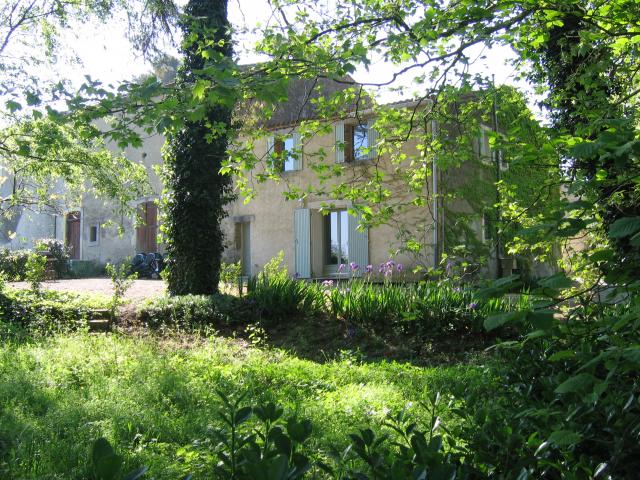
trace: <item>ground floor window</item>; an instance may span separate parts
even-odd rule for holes
[[[328,271],[337,271],[339,264],[348,264],[348,240],[349,236],[348,231],[348,214],[346,210],[332,211],[324,217],[325,253],[324,251],[325,263]]]
[[[98,244],[99,240],[99,226],[98,224],[94,224],[89,227],[89,243],[93,245],[94,245]]]

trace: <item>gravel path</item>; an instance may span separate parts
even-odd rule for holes
[[[42,286],[46,289],[60,291],[69,291],[81,293],[103,294],[101,295],[111,296],[113,292],[110,279],[102,278],[90,278],[86,279],[72,279],[42,282]],[[125,295],[126,300],[137,301],[156,296],[161,296],[165,293],[166,287],[165,283],[161,280],[135,280],[130,288]],[[17,288],[29,288],[28,282],[14,282],[9,284]]]

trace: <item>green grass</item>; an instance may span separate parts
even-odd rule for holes
[[[417,404],[429,394],[439,391],[460,397],[470,389],[477,393],[493,388],[482,367],[465,365],[434,368],[422,368],[400,363],[362,363],[347,355],[338,360],[321,363],[301,359],[277,349],[262,350],[235,340],[213,337],[206,340],[178,338],[172,340],[78,333],[37,341],[0,344],[0,478],[29,479],[86,479],[88,450],[93,439],[103,436],[109,439],[131,468],[144,464],[150,467],[150,475],[157,479],[177,478],[187,471],[195,473],[194,478],[212,478],[206,473],[213,460],[204,453],[206,449],[192,447],[194,441],[205,442],[211,428],[219,427],[216,412],[220,402],[214,390],[237,393],[247,391],[250,404],[273,400],[282,405],[288,414],[309,418],[315,427],[311,447],[323,450],[331,445],[344,446],[348,441],[347,434],[366,425],[378,431],[387,413],[409,408],[419,418],[421,414]],[[444,421],[454,422],[445,411]]]

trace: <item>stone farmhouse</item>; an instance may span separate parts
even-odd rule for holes
[[[267,157],[273,153],[282,157],[281,174],[283,181],[256,184],[256,198],[246,204],[241,197],[230,205],[224,223],[227,245],[225,261],[241,260],[244,275],[256,274],[265,263],[282,251],[289,273],[300,278],[328,278],[341,275],[340,264],[377,265],[390,259],[404,264],[407,271],[418,263],[415,258],[406,254],[394,254],[398,244],[398,229],[392,225],[383,225],[368,229],[358,229],[359,218],[348,214],[349,201],[311,194],[300,200],[285,200],[284,193],[292,187],[301,189],[318,178],[311,167],[316,151],[326,152],[324,162],[342,164],[345,168],[345,175],[332,181],[339,182],[360,181],[370,175],[373,163],[378,170],[392,167],[376,150],[377,137],[370,111],[365,110],[332,120],[332,133],[316,135],[303,144],[296,125],[302,120],[314,118],[316,114],[310,98],[345,88],[344,84],[326,80],[301,80],[292,82],[288,99],[263,126],[271,133],[253,146],[257,157]],[[28,248],[38,238],[57,238],[69,245],[74,264],[118,262],[139,252],[163,252],[164,248],[158,238],[160,215],[158,201],[164,186],[154,168],[162,163],[161,149],[166,139],[156,134],[145,139],[142,147],[125,149],[126,157],[144,165],[148,171],[152,193],[136,201],[137,218],[116,217],[112,204],[86,193],[80,205],[70,205],[62,212],[23,212],[1,229],[0,241],[8,248]],[[445,221],[437,203],[404,211],[396,221],[424,230],[432,249],[425,256],[432,267],[443,247],[439,224]],[[488,236],[480,216],[473,226],[480,242]],[[409,140],[404,147],[408,155],[417,155],[416,142]],[[487,154],[489,147],[484,135],[479,144],[480,153]],[[506,258],[503,272],[509,274],[515,265]],[[411,103],[397,103],[397,108],[411,107]],[[438,189],[436,175],[431,187]],[[487,274],[493,274],[491,266],[488,261]],[[112,150],[119,151],[115,145],[107,145]]]

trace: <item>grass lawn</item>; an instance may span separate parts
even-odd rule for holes
[[[428,368],[389,362],[365,363],[346,353],[338,360],[321,363],[299,358],[282,350],[257,348],[238,340],[215,337],[200,339],[182,337],[157,339],[118,335],[92,335],[80,333],[56,336],[46,340],[0,344],[0,450],[0,478],[21,479],[86,479],[88,454],[92,440],[104,435],[126,459],[126,469],[148,464],[151,476],[157,479],[176,479],[186,472],[194,473],[194,478],[211,478],[210,467],[215,461],[207,445],[211,429],[221,427],[216,414],[221,403],[216,388],[233,395],[248,391],[247,404],[274,401],[285,407],[285,416],[295,415],[312,420],[314,433],[310,441],[322,451],[332,445],[343,447],[349,442],[348,433],[367,426],[379,431],[387,414],[407,408],[419,419],[427,419],[419,402],[435,392],[461,397],[471,389],[477,394],[494,387],[484,368],[477,365],[459,365]],[[456,422],[446,409],[442,415],[445,424]]]

